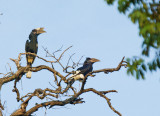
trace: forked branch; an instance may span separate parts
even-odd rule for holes
[[[67,81],[69,77],[69,75],[76,71],[68,72],[66,70],[65,75],[63,75],[53,67],[53,63],[57,63],[63,67],[62,73],[63,71],[70,67],[74,68],[72,67],[74,66],[69,66],[69,60],[71,59],[72,55],[71,55],[69,59],[66,67],[63,66],[60,61],[62,58],[65,52],[73,46],[70,46],[70,47],[63,51],[59,57],[57,59],[54,54],[50,56],[54,58],[55,61],[49,61],[41,57],[40,57],[33,53],[20,53],[18,57],[18,59],[10,59],[15,63],[17,67],[17,70],[14,74],[12,71],[6,75],[2,78],[0,78],[0,89],[3,84],[13,81],[14,79],[15,81],[14,86],[14,90],[12,91],[16,92],[17,97],[17,101],[21,101],[22,103],[20,108],[14,112],[11,116],[17,115],[30,115],[37,111],[39,108],[48,106],[50,108],[56,106],[63,106],[67,104],[77,104],[84,103],[83,98],[80,98],[81,95],[87,92],[92,92],[98,95],[106,100],[111,110],[112,110],[117,114],[120,116],[122,115],[112,106],[109,98],[105,96],[107,94],[113,92],[117,92],[116,90],[102,91],[98,91],[93,88],[91,88],[85,89],[86,81],[89,76],[93,76],[94,73],[99,73],[103,72],[107,74],[110,72],[119,71],[123,66],[126,67],[128,62],[124,61],[124,56],[118,66],[115,68],[108,68],[97,70],[95,70],[91,72],[85,76],[81,86],[81,88],[79,91],[75,91],[75,87],[73,86],[67,86],[68,82]],[[54,79],[56,83],[56,87],[51,89],[47,88],[43,90],[41,88],[35,89],[33,93],[28,93],[24,96],[20,96],[20,92],[16,86],[17,82],[22,79],[23,76],[28,70],[33,72],[37,72],[42,70],[46,70],[52,73],[53,73]],[[21,59],[21,55],[25,55],[27,54],[34,55],[38,58],[44,61],[52,64],[52,68],[46,65],[41,65],[34,67],[27,66],[23,68],[20,64]],[[53,98],[51,99],[53,100],[37,104],[28,110],[27,111],[27,107],[33,97],[36,97],[40,99],[44,99],[47,97]],[[60,100],[60,96],[64,98],[64,94],[66,94],[67,99],[63,100]],[[71,88],[73,94],[69,93]],[[49,54],[48,50],[45,51]],[[77,64],[78,66],[79,62],[79,60]]]
[[[124,62],[124,58],[126,57],[123,57],[121,61],[117,67],[118,68],[109,68],[97,70],[93,71],[92,74],[94,73],[98,73],[103,72],[107,74],[110,72],[119,71],[123,65],[125,68],[126,68],[128,64],[125,60]]]

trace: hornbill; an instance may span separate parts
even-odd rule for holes
[[[39,34],[47,32],[43,30],[45,28],[36,28],[38,29],[33,29],[29,36],[29,40],[26,41],[25,48],[26,53],[32,53],[37,54],[38,50],[38,42],[37,38]],[[35,59],[35,55],[26,54],[27,65],[29,65],[31,67]],[[27,78],[31,78],[31,71],[28,71],[26,75]]]
[[[93,58],[86,58],[85,62],[84,62],[82,67],[78,68],[75,72],[76,73],[71,75],[71,76],[68,80],[68,85],[66,86],[70,87],[76,80],[79,80],[81,83],[83,81],[85,76],[89,73],[92,72],[93,68],[93,64],[96,62],[99,62],[100,60]]]

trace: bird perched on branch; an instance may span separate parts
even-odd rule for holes
[[[71,75],[71,76],[68,80],[68,85],[66,86],[70,87],[76,80],[79,80],[81,83],[83,81],[85,76],[89,73],[92,72],[93,68],[93,64],[96,62],[99,62],[100,60],[93,58],[86,58],[85,62],[84,62],[82,67],[78,68],[75,72],[76,73]]]
[[[43,30],[45,29],[43,28],[36,28],[38,29],[33,29],[29,36],[29,40],[26,41],[25,48],[26,53],[32,53],[37,54],[38,50],[38,42],[37,38],[39,34],[47,32]],[[31,67],[34,61],[36,56],[35,55],[27,54],[26,55],[27,65],[29,65]],[[27,78],[31,78],[31,71],[28,71],[26,75]]]

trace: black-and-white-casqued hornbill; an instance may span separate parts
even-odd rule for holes
[[[77,69],[75,74],[72,74],[68,80],[68,85],[66,86],[70,87],[76,80],[78,80],[82,82],[83,81],[85,76],[89,73],[92,72],[93,68],[93,64],[96,62],[97,62],[101,61],[95,58],[86,58],[85,63],[84,61],[83,66]]]
[[[26,41],[25,48],[26,53],[32,53],[37,54],[38,50],[38,40],[37,39],[39,34],[47,32],[43,30],[45,29],[43,28],[36,28],[38,29],[33,29],[29,36],[29,40]],[[35,56],[34,55],[26,54],[27,65],[29,65],[31,67],[35,59]],[[28,71],[26,74],[27,79],[28,78],[31,78],[31,71]]]

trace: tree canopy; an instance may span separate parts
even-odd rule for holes
[[[145,79],[145,74],[147,71],[148,70],[152,72],[153,71],[155,71],[160,68],[160,44],[160,1],[158,0],[157,1],[155,0],[148,1],[144,0],[104,0],[106,1],[108,5],[113,5],[116,1],[117,3],[119,12],[124,14],[128,16],[128,17],[133,23],[138,25],[139,29],[139,34],[142,39],[143,37],[142,47],[141,56],[135,56],[131,58],[128,58],[127,60],[130,64],[128,70],[127,69],[127,74],[130,74],[134,76],[138,79],[143,78],[141,79]],[[154,52],[154,54],[151,54],[151,52]]]

